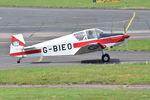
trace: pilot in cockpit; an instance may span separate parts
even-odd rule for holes
[[[93,31],[88,31],[88,39],[93,39],[94,37]]]

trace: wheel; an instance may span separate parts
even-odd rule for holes
[[[102,56],[102,62],[109,62],[110,61],[110,57],[109,54],[105,54],[103,55]]]
[[[17,63],[20,63],[20,60],[18,60]]]

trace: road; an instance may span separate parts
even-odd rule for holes
[[[40,67],[50,67],[59,66],[86,65],[90,63],[97,64],[101,65],[100,54],[99,52],[75,56],[48,57],[44,57],[43,62],[38,62],[40,57],[34,58],[27,58],[23,59],[21,64],[17,64],[16,62],[18,58],[11,57],[7,54],[9,54],[9,44],[10,38],[12,34],[21,33],[24,35],[27,45],[30,45],[65,35],[69,34],[75,31],[78,31],[83,29],[96,27],[102,29],[106,31],[123,31],[124,26],[126,25],[131,17],[133,12],[136,11],[136,16],[132,26],[129,30],[129,32],[131,35],[131,39],[150,39],[150,14],[150,10],[114,10],[92,9],[75,9],[41,8],[30,8],[4,7],[0,7],[0,33],[1,37],[0,38],[0,69],[22,68],[33,67],[35,68]],[[135,62],[139,63],[144,62],[150,62],[150,52],[129,52],[109,51],[111,58],[111,63],[120,63]]]

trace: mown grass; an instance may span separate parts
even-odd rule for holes
[[[58,89],[40,88],[0,88],[0,100],[149,100],[150,98],[150,91],[148,90],[107,90],[89,89]]]
[[[94,0],[0,0],[0,6],[8,6],[25,7],[42,7],[59,8],[111,8],[128,9],[149,9],[150,7],[150,0],[121,0],[121,2],[117,3],[95,3],[91,2]]]
[[[80,66],[76,66],[60,67],[40,68],[34,68],[18,69],[0,70],[0,84],[45,84],[125,84],[129,85],[134,84],[150,84],[150,64],[114,64],[110,65],[100,65],[94,66],[96,65]]]
[[[110,50],[115,51],[150,51],[150,44],[149,46],[150,40],[129,40],[128,43],[128,48],[124,42],[124,45],[122,46],[118,46],[110,49]]]

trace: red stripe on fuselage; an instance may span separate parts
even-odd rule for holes
[[[105,38],[95,40],[87,41],[76,43],[73,44],[74,48],[77,48],[85,46],[89,44],[95,43],[99,43],[100,45],[104,45],[110,43],[115,43],[119,42],[124,41],[123,35],[121,36],[117,36]]]
[[[41,49],[36,49],[38,50],[25,51],[23,52],[11,53],[10,56],[17,56],[26,55],[30,54],[41,53]]]

